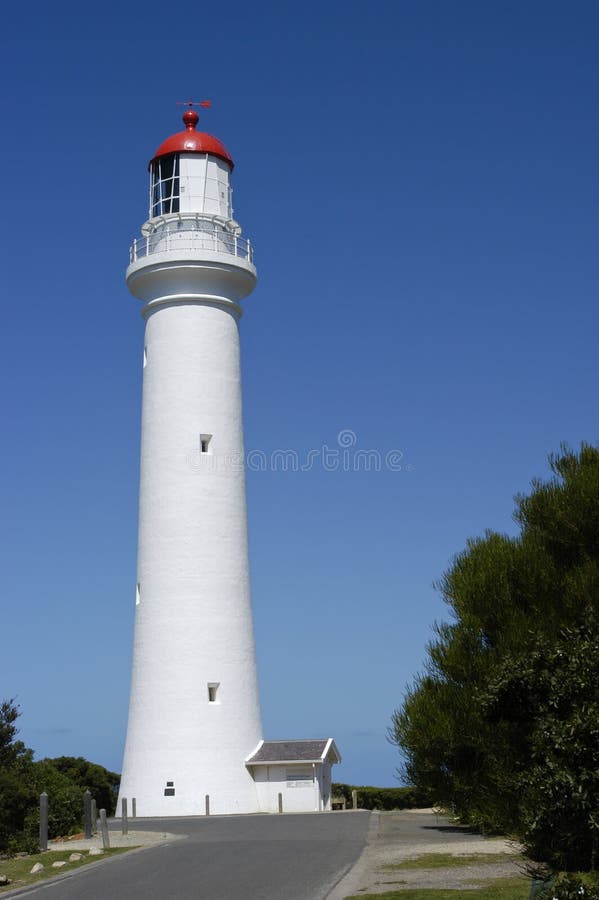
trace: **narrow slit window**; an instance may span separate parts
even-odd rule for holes
[[[143,354],[143,368],[145,368],[147,364],[147,347],[144,347]]]
[[[219,683],[208,683],[208,699],[210,703],[218,703],[217,695]]]
[[[136,606],[139,606],[141,601],[141,588],[140,583],[136,583],[136,595],[135,602]]]
[[[209,447],[212,436],[211,434],[200,434],[200,449],[201,453],[210,453]]]

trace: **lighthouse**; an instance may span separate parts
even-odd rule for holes
[[[136,799],[137,816],[203,815],[208,795],[211,813],[245,813],[260,809],[253,769],[244,762],[261,746],[262,733],[254,645],[249,576],[239,337],[240,304],[257,285],[252,246],[233,217],[231,177],[235,163],[221,140],[197,129],[199,118],[191,103],[183,116],[184,128],[161,143],[150,162],[149,215],[131,249],[126,279],[130,292],[143,303],[144,337],[138,551],[132,679],[120,798]]]
[[[138,550],[132,677],[127,732],[119,799],[135,800],[136,814],[141,817],[293,811],[326,811],[331,808],[332,766],[342,759],[332,738],[265,741],[262,735],[250,594],[241,393],[239,324],[242,302],[256,286],[252,246],[233,217],[231,198],[232,157],[220,139],[197,130],[199,118],[191,103],[183,116],[184,129],[163,141],[150,161],[149,215],[132,244],[126,278],[130,292],[143,303],[142,314],[145,319]]]

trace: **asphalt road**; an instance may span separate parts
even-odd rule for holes
[[[91,868],[85,867],[59,881],[42,884],[21,895],[38,897],[42,900],[324,900],[335,884],[356,860],[364,847],[370,818],[369,812],[272,816],[268,815],[254,816],[173,819],[135,819],[135,830],[163,831],[185,835],[183,839],[116,857]]]

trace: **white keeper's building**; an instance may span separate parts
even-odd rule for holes
[[[331,808],[331,766],[341,760],[333,740],[263,741],[250,598],[239,337],[240,303],[253,291],[257,279],[252,246],[233,217],[230,180],[234,163],[226,147],[215,137],[196,130],[199,115],[190,107],[182,117],[186,128],[163,141],[150,162],[149,215],[131,249],[126,285],[141,302],[145,321],[137,583],[132,676],[128,725],[119,799],[135,800],[137,816],[176,816],[231,813],[278,812],[280,794],[284,811],[323,811]]]

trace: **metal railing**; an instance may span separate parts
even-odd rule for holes
[[[147,236],[135,239],[130,249],[130,263],[157,253],[182,253],[206,251],[222,253],[253,262],[253,250],[250,241],[224,229],[216,223],[204,220],[190,219],[162,225]]]

